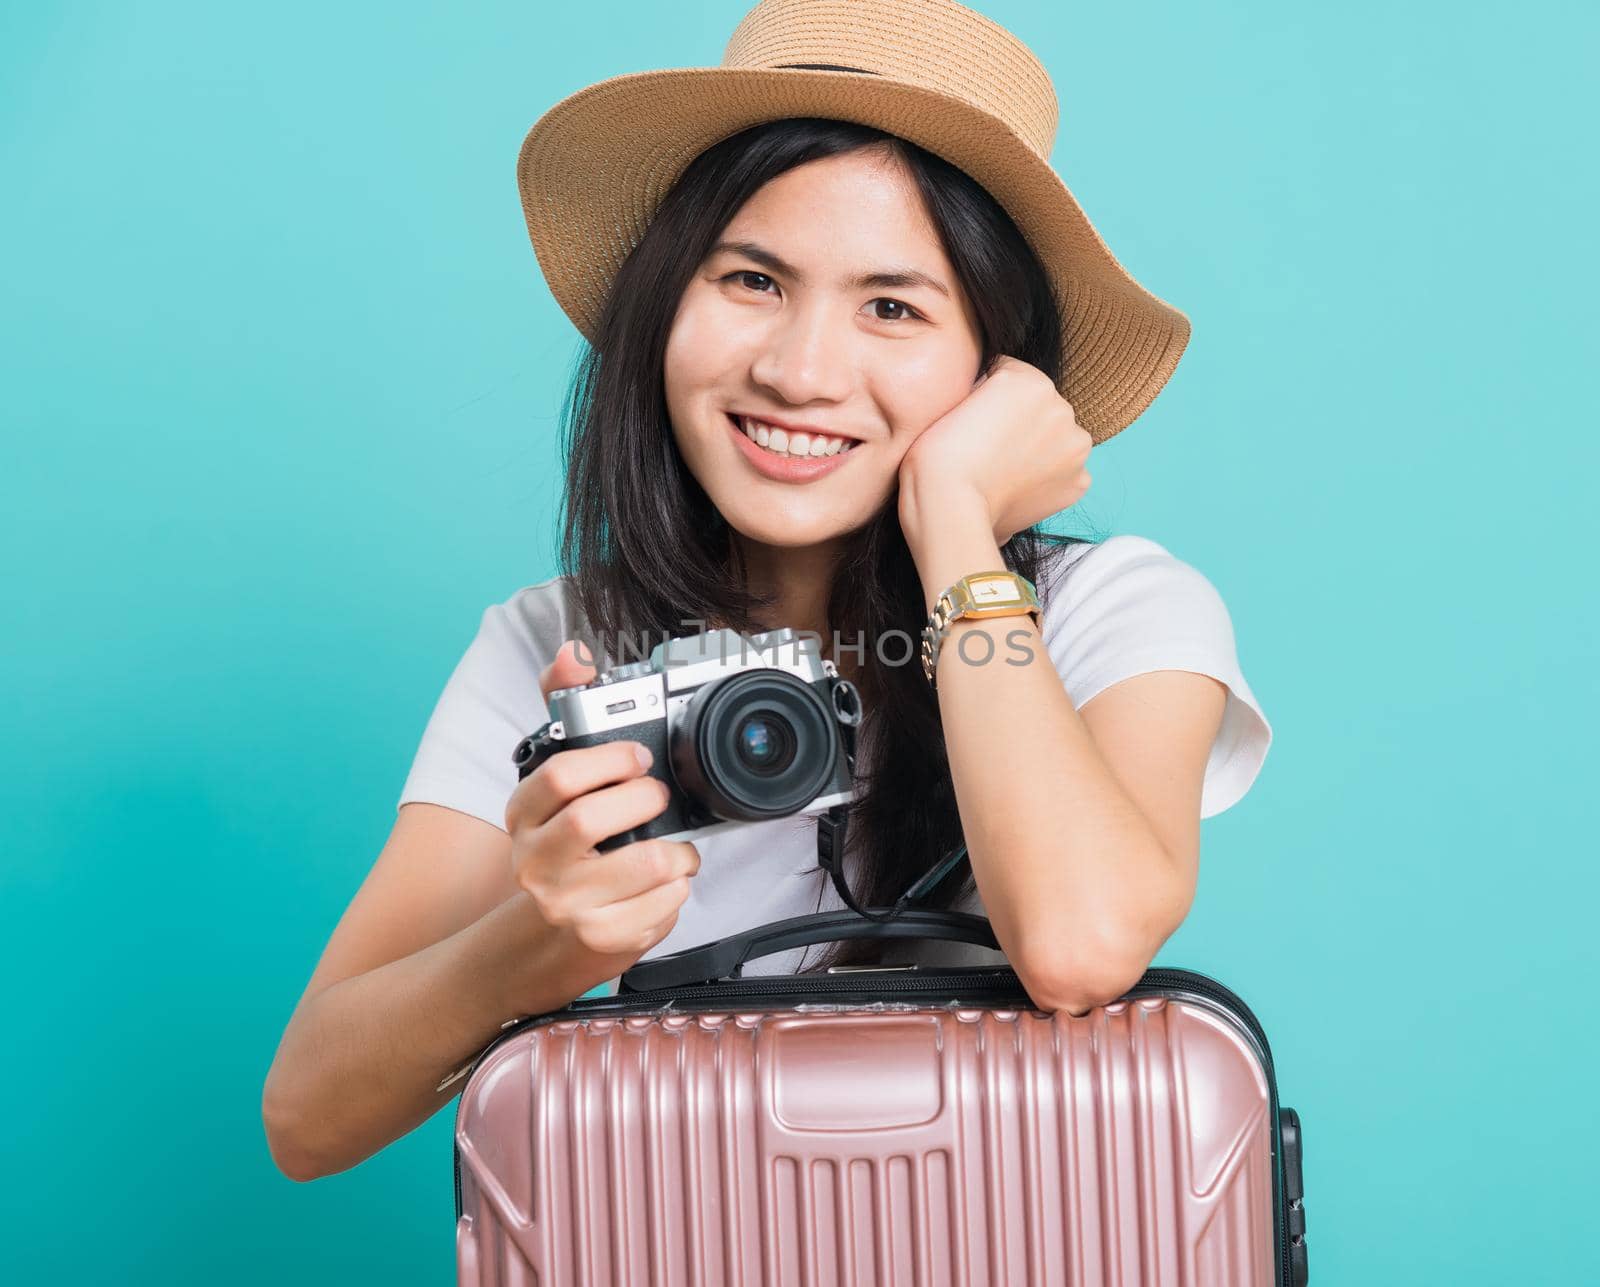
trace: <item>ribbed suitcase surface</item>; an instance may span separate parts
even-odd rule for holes
[[[1076,1018],[1034,1010],[909,1003],[736,1010],[557,1018],[510,1032],[486,1052],[467,1083],[456,1121],[458,1279],[462,1287],[550,1287],[555,1284],[750,1285],[829,1287],[1070,1285],[1074,1287],[1269,1287],[1281,1281],[1274,1198],[1274,1094],[1249,1034],[1210,1005],[1160,995],[1120,1001]]]

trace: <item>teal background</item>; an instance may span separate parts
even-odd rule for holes
[[[348,1173],[297,1186],[272,1167],[258,1114],[261,1085],[286,1019],[334,923],[380,847],[426,716],[486,605],[555,572],[556,418],[578,340],[538,275],[513,187],[513,162],[525,128],[568,91],[624,71],[715,63],[745,3],[244,6],[151,3],[11,5],[0,11],[0,387],[6,737],[0,743],[0,960],[7,987],[1,1275],[14,1282],[436,1284],[453,1281],[449,1111]],[[1276,743],[1251,794],[1205,826],[1199,901],[1158,962],[1200,969],[1234,986],[1258,1012],[1276,1048],[1283,1097],[1304,1119],[1313,1284],[1591,1282],[1588,1177],[1600,1140],[1593,1101],[1596,691],[1594,305],[1592,52],[1598,25],[1592,6],[987,3],[978,6],[1031,44],[1055,75],[1064,117],[1053,158],[1122,263],[1195,320],[1195,338],[1175,378],[1135,428],[1095,452],[1086,516],[1098,528],[1147,534],[1208,574],[1231,606],[1244,669],[1274,724]]]

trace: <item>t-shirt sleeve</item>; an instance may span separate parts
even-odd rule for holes
[[[507,801],[519,781],[511,756],[518,742],[548,718],[538,676],[550,660],[540,643],[531,636],[514,602],[487,607],[476,635],[452,672],[425,728],[397,805],[415,801],[438,804],[482,819],[504,830]]]
[[[1077,709],[1114,683],[1138,674],[1161,670],[1185,670],[1212,676],[1228,687],[1224,715],[1205,768],[1200,817],[1218,815],[1242,798],[1259,774],[1272,740],[1272,729],[1241,670],[1230,614],[1219,592],[1205,575],[1148,538],[1125,534],[1107,538],[1070,562],[1045,603],[1041,631],[1048,652]]]

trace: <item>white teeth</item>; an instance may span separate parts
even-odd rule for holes
[[[743,432],[760,446],[777,454],[812,458],[835,455],[853,445],[848,440],[798,431],[792,433],[745,417],[738,417]]]

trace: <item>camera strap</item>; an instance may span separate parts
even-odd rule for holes
[[[843,873],[843,862],[849,805],[836,805],[818,817],[817,843],[818,863],[830,876],[835,889],[844,903],[850,910],[867,919],[880,922],[889,920],[933,889],[968,851],[964,843],[912,884],[890,909],[870,911],[860,906],[851,894]]]

